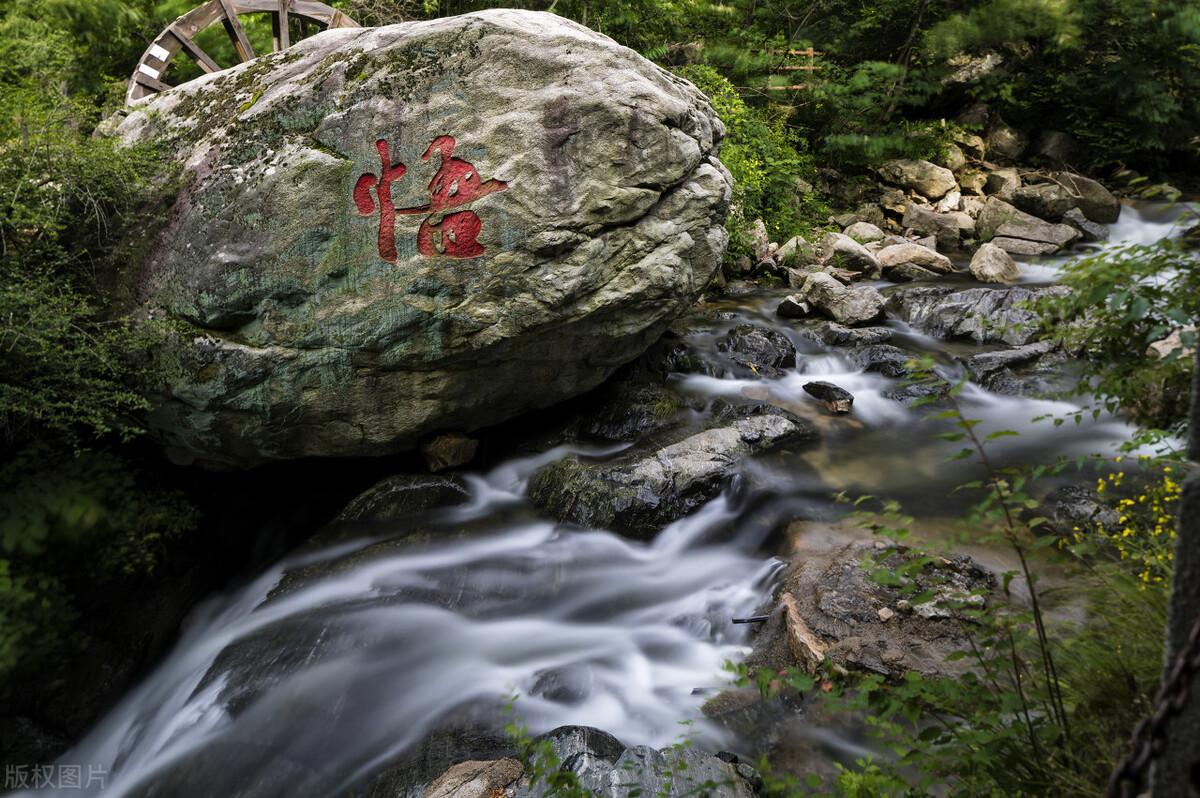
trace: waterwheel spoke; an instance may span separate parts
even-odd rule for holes
[[[135,82],[142,86],[155,92],[165,91],[173,87],[158,78],[154,78],[147,74],[140,72],[134,75]]]
[[[292,0],[279,0],[279,10],[272,16],[273,22],[274,50],[278,52],[290,47],[289,12]]]
[[[226,31],[234,45],[239,57],[242,63],[256,58],[256,54],[241,24],[233,4],[233,0],[219,0],[225,15],[223,22]]]
[[[211,74],[223,70],[195,41],[173,26],[169,31],[180,43],[183,51],[187,53],[205,73]]]

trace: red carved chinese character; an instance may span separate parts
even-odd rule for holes
[[[360,215],[370,215],[375,212],[376,203],[370,192],[374,190],[378,201],[380,217],[379,252],[384,260],[395,262],[397,258],[395,239],[395,216],[400,215],[426,215],[417,233],[417,250],[424,257],[445,256],[455,258],[474,258],[484,253],[484,247],[477,240],[483,224],[475,212],[466,210],[440,215],[444,211],[464,205],[482,197],[507,189],[507,182],[492,179],[482,182],[473,164],[452,156],[457,143],[453,137],[444,135],[435,138],[421,157],[426,162],[437,152],[440,156],[440,166],[428,185],[431,201],[424,205],[401,209],[395,209],[391,196],[391,180],[401,178],[407,171],[403,163],[390,166],[387,141],[381,138],[376,144],[382,164],[382,178],[368,172],[359,178],[354,190],[354,199]]]
[[[432,257],[440,254],[455,258],[469,258],[476,257],[484,253],[484,247],[477,242],[477,238],[483,226],[477,214],[471,211],[458,211],[444,216],[440,221],[432,222],[433,216],[427,217],[419,228],[417,242],[418,250],[423,256]],[[440,234],[440,241],[435,240],[435,234]]]
[[[381,176],[377,178],[374,174],[366,173],[359,177],[353,192],[354,200],[360,215],[368,216],[374,213],[376,204],[370,193],[374,190],[378,201],[380,220],[378,239],[378,248],[381,259],[394,263],[398,257],[395,241],[395,222],[396,210],[393,203],[391,192],[391,180],[402,178],[407,170],[403,163],[391,164],[387,139],[380,139],[375,143],[381,162]]]
[[[436,151],[440,156],[439,168],[428,185],[431,201],[426,205],[397,211],[398,214],[431,214],[422,222],[417,239],[418,252],[427,258],[441,255],[457,258],[477,257],[486,251],[476,240],[483,226],[478,216],[470,211],[453,212],[434,222],[434,217],[441,211],[467,204],[486,195],[506,190],[508,186],[506,182],[492,179],[482,182],[473,164],[453,156],[457,141],[451,136],[442,135],[435,138],[422,156],[422,160],[428,161]]]

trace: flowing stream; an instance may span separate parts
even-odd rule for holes
[[[673,381],[681,394],[705,397],[770,397],[778,404],[814,408],[800,386],[815,377],[841,384],[855,395],[854,413],[847,419],[823,418],[820,444],[757,458],[715,499],[644,544],[601,530],[577,530],[542,518],[522,497],[533,470],[570,451],[562,447],[472,476],[467,503],[383,527],[343,530],[338,538],[302,549],[239,589],[196,608],[173,652],[61,761],[102,767],[106,796],[323,796],[343,794],[418,748],[436,729],[463,729],[516,694],[516,711],[535,733],[568,723],[598,726],[630,744],[669,745],[684,734],[711,748],[739,745],[700,715],[700,704],[729,680],[722,664],[747,652],[746,628],[730,620],[753,612],[768,595],[782,563],[771,556],[768,531],[779,517],[835,518],[835,490],[901,497],[920,518],[950,515],[949,490],[964,479],[962,466],[945,463],[950,447],[919,422],[923,412],[883,397],[893,380],[856,369],[838,350],[799,337],[774,312],[781,290],[723,301],[721,319],[697,339],[707,358],[721,355],[704,341],[747,321],[790,335],[800,352],[799,367],[772,381],[689,376]],[[1079,404],[995,395],[971,384],[962,396],[968,415],[982,419],[983,430],[1014,429],[1022,434],[996,442],[998,458],[1043,463],[1059,455],[1114,451],[1131,431],[1118,419],[1107,417],[1055,427],[1034,417],[1070,414]],[[1181,208],[1126,207],[1112,239],[1148,244],[1175,232]],[[948,368],[975,345],[938,341],[891,320],[900,348],[932,354]],[[1028,283],[1051,282],[1063,260],[1022,265]]]

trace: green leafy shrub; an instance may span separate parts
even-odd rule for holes
[[[763,220],[772,239],[781,242],[798,233],[808,233],[829,212],[812,193],[798,193],[796,181],[814,179],[815,173],[812,157],[806,151],[804,142],[787,124],[786,108],[771,104],[759,108],[748,105],[729,81],[710,66],[694,65],[678,69],[677,73],[691,81],[707,95],[726,127],[727,137],[721,151],[721,160],[734,178],[734,196],[729,225],[735,251],[748,251],[744,230],[757,218]]]
[[[1193,357],[1181,356],[1196,344],[1195,320],[1200,318],[1200,258],[1177,242],[1165,241],[1152,246],[1125,246],[1108,249],[1093,257],[1073,261],[1065,267],[1061,281],[1072,290],[1066,297],[1050,297],[1041,303],[1049,334],[1060,336],[1068,347],[1083,354],[1085,374],[1090,380],[1080,383],[1080,391],[1096,394],[1110,412],[1124,411],[1139,426],[1183,434],[1188,414]],[[1168,351],[1158,354],[1149,349],[1153,343]]]

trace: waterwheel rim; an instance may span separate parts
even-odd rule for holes
[[[272,52],[279,52],[294,44],[290,29],[291,20],[297,20],[299,32],[298,41],[313,33],[332,28],[346,28],[359,27],[355,21],[344,13],[316,0],[207,0],[179,17],[169,25],[149,44],[136,65],[129,82],[126,97],[127,104],[132,104],[142,99],[175,87],[163,80],[172,61],[180,53],[192,59],[205,75],[223,71],[235,65],[222,66],[197,44],[196,35],[219,22],[225,29],[241,64],[258,56],[239,17],[250,14],[270,14],[272,18]]]

